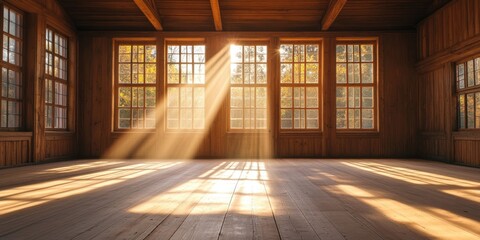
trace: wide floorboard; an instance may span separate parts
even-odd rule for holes
[[[0,170],[0,239],[358,239],[480,239],[480,169],[470,168],[420,160],[385,159],[341,160],[324,159],[320,160],[307,159],[249,160],[236,160],[155,161],[147,160],[92,160],[72,161]]]

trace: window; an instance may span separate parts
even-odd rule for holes
[[[249,44],[247,45],[231,45],[230,49],[231,59],[230,88],[230,97],[229,130],[238,130],[249,129],[253,130],[262,129],[267,129],[267,46],[259,44]]]
[[[355,43],[347,42],[345,43],[337,43],[336,50],[336,128],[340,130],[344,129],[349,130],[371,130],[376,129],[377,123],[375,119],[377,78],[376,73],[376,43],[372,42],[361,42]]]
[[[3,6],[3,32],[2,43],[3,47],[2,60],[0,65],[2,70],[2,83],[0,86],[1,91],[0,112],[0,128],[7,129],[18,129],[22,127],[23,117],[23,93],[22,60],[23,36],[23,17],[21,13],[7,6]]]
[[[47,129],[67,129],[68,103],[68,72],[67,68],[68,64],[68,42],[66,37],[47,27],[46,32],[46,45],[45,68],[45,125]]]
[[[457,109],[458,123],[458,129],[480,129],[480,57],[477,58],[468,60],[468,61],[457,64],[456,69],[456,76],[458,103]]]
[[[116,101],[115,108],[115,130],[138,129],[154,129],[156,125],[155,117],[157,73],[156,65],[157,59],[157,49],[155,43],[121,43],[116,45],[116,60],[115,83]]]
[[[199,130],[205,128],[205,45],[189,44],[173,44],[167,44],[167,126],[167,130]]]
[[[280,49],[280,115],[280,129],[319,129],[319,109],[320,105],[319,100],[320,86],[319,75],[320,77],[319,66],[319,44],[291,43],[293,44],[281,44]]]

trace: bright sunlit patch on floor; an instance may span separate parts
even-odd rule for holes
[[[151,173],[158,170],[169,168],[181,163],[179,162],[163,162],[161,163],[141,163],[122,167],[112,168],[108,170],[87,174],[41,183],[27,185],[0,191],[0,215],[43,204],[50,201],[64,198],[85,193],[104,187],[113,185]]]
[[[247,212],[251,215],[253,211],[260,215],[266,215],[271,214],[265,192],[264,181],[268,179],[268,175],[265,170],[265,164],[262,162],[224,162],[217,165],[197,178],[192,179],[154,197],[128,210],[133,213],[152,214],[171,214],[178,205],[196,205],[192,208],[184,208],[190,212],[182,212],[176,211],[175,214],[184,215],[221,214],[229,207],[231,201],[234,212]]]
[[[476,226],[478,226],[477,222],[459,215],[455,214],[433,207],[414,207],[401,202],[383,197],[356,186],[343,184],[334,186],[332,191],[336,192],[340,196],[351,196],[367,204],[381,214],[390,219],[416,231],[421,232],[427,236],[437,239],[474,239],[479,236],[465,229],[472,229]],[[453,218],[458,222],[465,224],[462,226],[450,225],[444,217]],[[428,213],[436,213],[437,217]]]
[[[343,164],[360,169],[378,174],[399,180],[415,184],[423,185],[427,184],[432,185],[444,185],[462,187],[476,188],[480,188],[480,183],[438,174],[423,171],[400,167],[376,163],[368,162],[370,163],[360,162],[343,162]]]
[[[66,173],[84,170],[100,167],[108,166],[113,165],[120,163],[121,162],[109,161],[96,161],[92,162],[88,162],[79,164],[75,164],[63,167],[53,168],[45,170],[41,172],[39,172],[39,174],[48,173],[53,173],[51,172],[58,173]]]

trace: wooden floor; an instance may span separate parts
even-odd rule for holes
[[[0,170],[0,239],[362,239],[480,239],[480,169],[416,160],[316,160],[291,159],[287,160],[209,160],[183,161],[108,161],[104,160],[75,161]]]

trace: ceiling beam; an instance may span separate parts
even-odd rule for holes
[[[222,31],[223,27],[222,28],[222,23],[220,9],[218,0],[210,0],[211,7],[214,21],[216,31]]]
[[[329,6],[322,20],[321,24],[322,26],[322,30],[324,31],[328,30],[335,20],[343,8],[347,1],[348,0],[331,0],[329,4]]]
[[[158,12],[153,0],[133,0],[149,21],[157,31],[162,31],[163,29]]]

